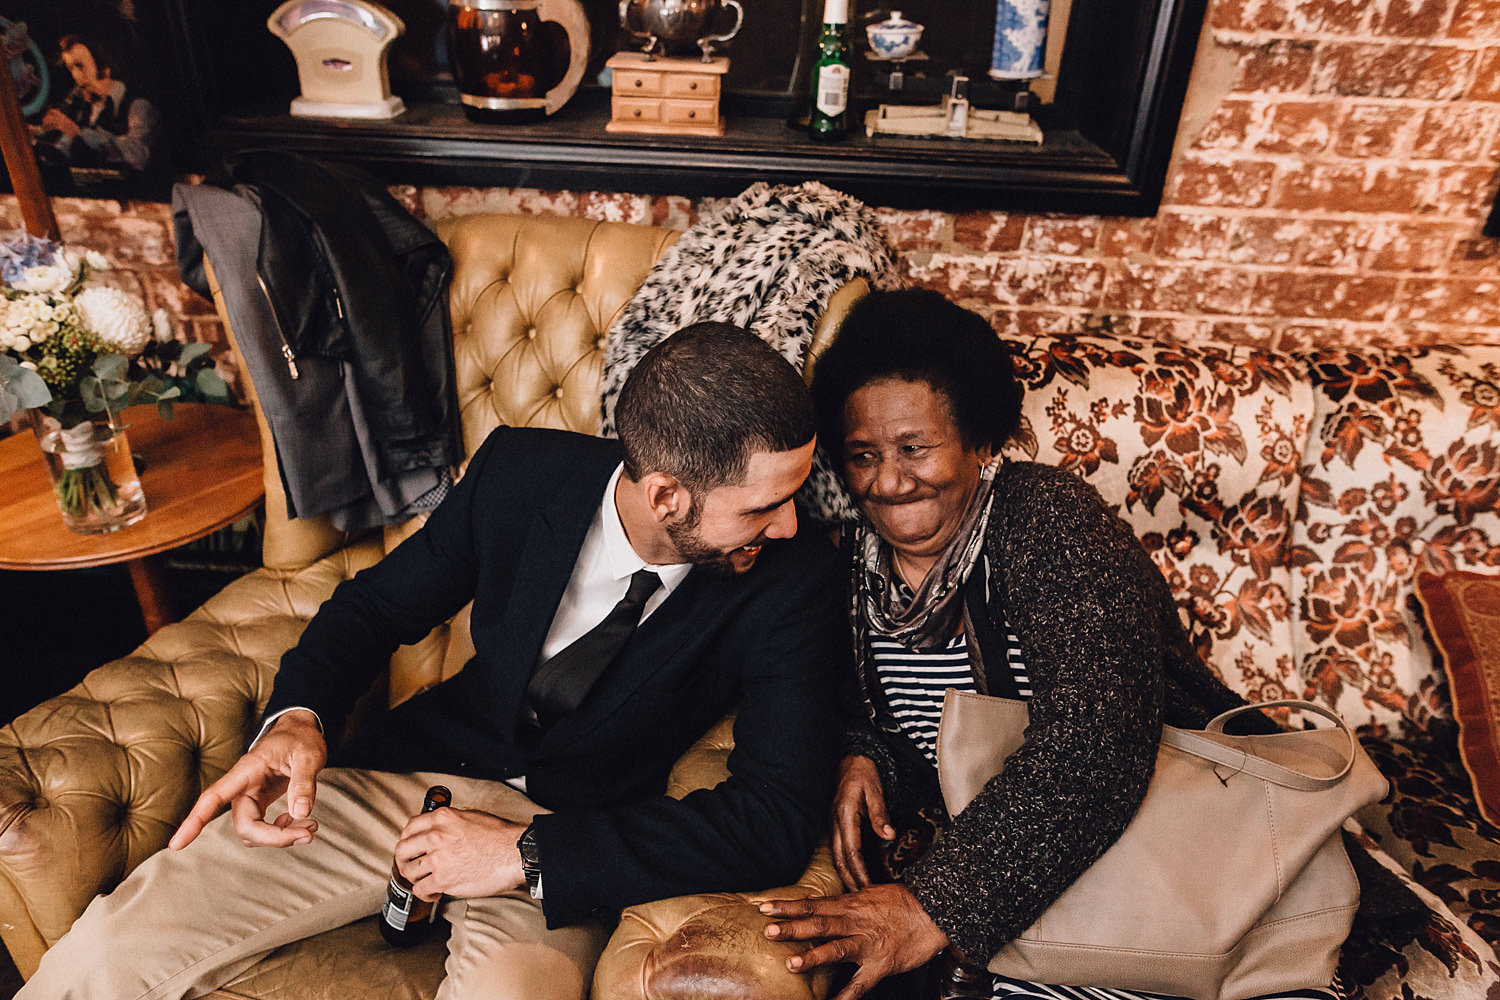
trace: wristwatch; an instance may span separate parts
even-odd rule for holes
[[[535,899],[541,899],[541,881],[540,854],[534,824],[527,827],[518,840],[517,845],[523,872],[530,895]]]

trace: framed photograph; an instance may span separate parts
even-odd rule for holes
[[[151,0],[0,0],[0,39],[48,195],[165,199],[172,177],[158,70],[162,48],[152,25],[139,8]]]

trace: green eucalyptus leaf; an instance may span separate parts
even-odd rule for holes
[[[22,366],[8,355],[0,354],[0,389],[14,399],[14,409],[39,407],[51,401],[52,395],[45,382],[36,372]],[[0,417],[0,421],[8,420],[10,416]]]
[[[206,399],[223,400],[228,399],[230,392],[228,384],[213,368],[206,368],[198,372],[196,379],[196,388]]]
[[[163,420],[170,421],[173,419],[173,405],[170,399],[162,398],[158,398],[156,405],[157,411],[159,415]]]
[[[80,398],[88,412],[99,412],[106,407],[103,384],[98,377],[85,377],[78,382]]]
[[[95,375],[104,380],[122,381],[126,378],[129,367],[128,360],[121,354],[108,354],[97,357],[92,367]]]
[[[0,422],[7,422],[20,409],[18,397],[7,389],[4,384],[0,384]]]
[[[52,395],[45,382],[36,372],[17,366],[15,371],[8,377],[0,376],[0,384],[4,385],[7,391],[15,395],[19,408],[28,408],[39,407],[51,401]]]
[[[182,345],[178,363],[185,366],[207,355],[211,350],[212,345],[201,342],[194,342]]]
[[[176,385],[170,385],[155,395],[159,401],[179,399],[183,396],[183,392],[180,386]]]

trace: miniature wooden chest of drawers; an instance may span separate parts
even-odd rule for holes
[[[719,114],[720,82],[729,65],[727,57],[717,57],[708,62],[690,58],[660,57],[648,60],[643,53],[623,52],[612,56],[605,64],[612,70],[612,118],[606,126],[607,131],[715,136],[724,134],[724,126]]]

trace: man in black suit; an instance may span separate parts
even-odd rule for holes
[[[260,734],[240,762],[204,792],[164,852],[149,860],[108,897],[100,897],[45,959],[21,998],[181,997],[219,986],[274,947],[373,913],[380,904],[392,852],[421,899],[449,898],[444,914],[454,926],[442,998],[581,997],[608,932],[600,918],[631,903],[690,892],[764,888],[796,878],[822,829],[834,756],[828,694],[848,657],[841,573],[828,540],[800,526],[791,499],[811,468],[815,419],[803,383],[792,367],[750,333],[721,324],[698,324],[669,338],[642,357],[618,399],[619,442],[554,431],[501,428],[478,449],[457,486],[424,527],[374,567],[340,586],[283,659]],[[387,713],[329,756],[328,741],[397,645],[416,641],[471,602],[475,655],[458,675]],[[738,704],[729,780],[676,801],[662,794],[670,765],[693,740]],[[428,783],[452,787],[455,806],[413,818]],[[291,850],[244,852],[237,843]]]

